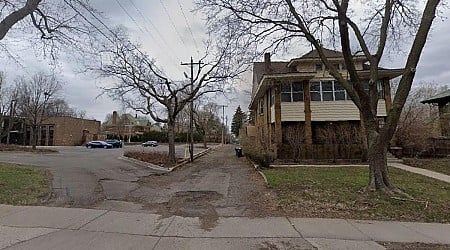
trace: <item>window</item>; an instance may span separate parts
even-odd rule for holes
[[[295,82],[291,83],[283,83],[281,87],[281,101],[284,102],[300,102],[304,100],[303,91],[303,83],[299,82]]]
[[[380,79],[378,82],[377,80],[377,85],[378,99],[385,99],[385,94],[383,82]],[[368,93],[369,91],[369,81],[367,80],[365,80],[362,82],[364,90]]]
[[[347,95],[345,90],[342,85],[341,86],[338,82],[334,82],[334,92],[335,100],[346,100],[346,95]]]
[[[293,83],[292,84],[292,101],[295,102],[299,102],[304,100],[303,97],[303,83],[299,82],[295,82]]]
[[[325,81],[311,82],[310,92],[312,101],[331,101],[344,100],[348,100],[350,99],[348,95],[342,85],[340,85],[337,81],[331,80],[323,80]]]
[[[289,83],[283,83],[281,86],[281,102],[291,102],[291,84]]]
[[[259,100],[259,114],[262,115],[264,114],[264,100],[265,99],[261,98]]]
[[[384,85],[382,81],[378,81],[377,83],[378,99],[385,99],[385,92]]]
[[[323,66],[320,62],[320,64],[318,63],[316,64],[315,65],[315,70],[316,72],[323,71]]]
[[[270,98],[269,101],[269,105],[272,106],[274,105],[275,101],[275,91],[272,87],[272,89],[270,89],[269,94]]]
[[[313,101],[321,101],[321,86],[320,82],[312,82],[310,88],[310,93],[312,102]]]
[[[333,81],[323,81],[321,82],[322,86],[322,100],[325,101],[332,101],[334,100],[333,91]]]

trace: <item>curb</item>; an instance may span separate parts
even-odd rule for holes
[[[249,158],[247,156],[247,159],[253,166],[258,173],[263,177],[264,181],[268,187],[269,184],[267,178],[263,172],[259,170],[257,169],[259,169],[259,165],[257,164]]]
[[[313,167],[317,168],[326,167],[349,167],[367,167],[370,165],[366,164],[341,164],[343,165],[335,164],[336,165],[330,164],[279,164],[277,165],[270,165],[270,168],[287,168],[306,167]]]
[[[171,168],[165,168],[157,165],[142,161],[136,159],[123,156],[119,156],[118,159],[130,162],[141,165],[142,166],[156,170],[168,172],[172,171],[169,169]]]

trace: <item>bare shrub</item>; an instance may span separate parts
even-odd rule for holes
[[[244,155],[246,156],[255,162],[262,168],[266,168],[270,167],[270,165],[275,159],[276,158],[274,152],[273,152],[266,147],[256,144],[254,140],[251,139],[245,135],[241,135],[241,144],[243,151]]]

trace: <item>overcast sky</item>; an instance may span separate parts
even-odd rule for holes
[[[145,51],[156,60],[157,65],[173,80],[180,80],[184,78],[183,72],[189,72],[189,68],[180,65],[181,61],[188,62],[191,56],[197,61],[204,50],[203,42],[206,38],[204,21],[199,13],[195,14],[191,12],[193,5],[190,0],[91,0],[92,4],[108,18],[105,23],[112,27],[120,25],[126,28],[132,39],[141,43]],[[75,62],[62,58],[58,69],[61,73],[60,77],[65,83],[63,94],[69,105],[79,110],[85,110],[88,117],[103,121],[106,115],[114,110],[121,110],[120,104],[113,102],[107,96],[97,97],[100,93],[99,86],[106,83],[94,75],[77,73],[79,66]],[[450,71],[448,43],[450,39],[450,30],[449,19],[436,19],[433,30],[422,56],[416,75],[415,82],[427,81],[443,85],[450,85]],[[0,70],[4,71],[8,81],[12,81],[18,74],[23,73],[30,75],[39,70],[49,70],[48,61],[36,56],[29,47],[21,44],[15,44],[7,38],[1,41],[10,47],[14,47],[16,52],[22,59],[23,68],[5,57],[0,55]],[[250,100],[250,96],[247,91],[251,90],[251,79],[247,76],[247,80],[236,83],[238,91],[233,95],[234,101],[218,100],[219,104],[227,105],[226,112],[229,124],[237,104],[247,111]],[[385,59],[384,67],[397,68],[402,67],[406,59],[406,55],[399,54]],[[304,48],[297,51],[290,51],[290,55],[274,55],[272,60],[287,60],[294,56],[300,56],[309,51],[309,48]],[[450,11],[445,9],[443,16],[447,17]]]

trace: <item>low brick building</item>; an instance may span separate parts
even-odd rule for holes
[[[50,117],[43,122],[45,123],[41,128],[38,137],[38,145],[44,145],[73,146],[82,145],[89,141],[93,140],[102,139],[100,135],[100,131],[101,125],[100,121],[70,117]]]
[[[77,146],[85,144],[88,141],[100,139],[104,139],[104,136],[100,136],[101,128],[101,121],[64,116],[59,117],[50,117],[46,118],[38,129],[37,142],[37,146]],[[14,120],[14,124],[11,130],[11,137],[10,142],[14,144],[25,145],[31,145],[31,128],[27,126],[22,118],[16,117]]]

